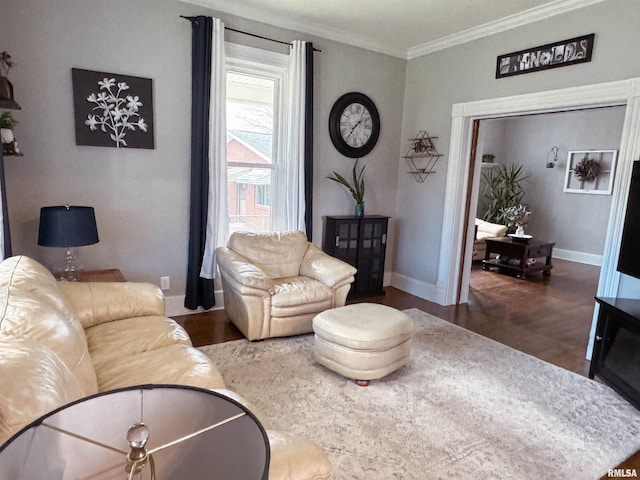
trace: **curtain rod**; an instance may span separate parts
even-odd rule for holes
[[[232,28],[225,26],[225,30],[233,31],[234,32],[253,37],[285,45],[293,45],[289,42],[282,41],[255,34]],[[180,17],[188,20],[192,21],[197,17],[192,17],[184,16],[180,15]],[[320,52],[322,51],[314,47],[313,50],[315,52]]]

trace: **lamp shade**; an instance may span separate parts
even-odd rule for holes
[[[142,385],[99,393],[66,405],[43,416],[17,433],[0,448],[0,479],[67,480],[147,480],[151,479],[176,480],[268,480],[270,452],[267,434],[255,415],[242,404],[218,392],[195,387],[172,385]]]
[[[38,244],[42,246],[55,247],[74,247],[91,245],[99,242],[95,216],[93,207],[81,206],[53,206],[41,208],[39,228]]]

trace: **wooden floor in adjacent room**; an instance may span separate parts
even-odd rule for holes
[[[468,304],[444,307],[391,287],[385,287],[385,295],[358,299],[349,302],[375,302],[401,309],[416,308],[446,320],[551,363],[582,375],[588,375],[589,362],[585,358],[600,269],[598,267],[554,259],[551,275],[546,277],[540,273],[531,275],[525,280],[491,271],[483,271],[477,263],[472,269]],[[231,324],[222,310],[214,310],[206,313],[172,317],[188,331],[195,346],[219,343],[243,338],[242,334]],[[640,475],[640,451],[619,468],[636,468]]]

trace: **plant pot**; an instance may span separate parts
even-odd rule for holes
[[[364,203],[357,203],[355,206],[355,216],[358,217],[363,217],[364,215]]]
[[[0,100],[11,100],[12,98],[12,89],[9,82],[7,77],[1,76],[0,77]]]
[[[3,144],[6,144],[11,143],[15,140],[13,133],[11,129],[4,128],[0,128],[0,138]]]
[[[0,103],[2,106],[2,108],[6,108],[20,110],[21,108],[19,104],[14,100],[13,85],[9,82],[8,77],[0,76]]]

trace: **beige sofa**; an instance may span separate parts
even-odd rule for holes
[[[165,306],[161,291],[155,285],[138,283],[89,283],[57,282],[47,269],[34,260],[21,255],[4,260],[0,266],[0,445],[20,429],[51,410],[88,395],[122,387],[144,384],[179,384],[217,390],[243,403],[239,396],[227,390],[220,372],[207,356],[193,347],[187,334],[176,322],[164,316]],[[270,479],[320,479],[330,477],[331,466],[321,448],[307,439],[284,432],[271,430],[266,420],[249,405],[267,431],[271,447]]]
[[[312,331],[312,319],[319,312],[344,305],[356,272],[354,267],[325,253],[308,241],[304,232],[298,231],[276,233],[261,233],[235,232],[230,236],[227,246],[218,248],[216,254],[222,281],[225,311],[228,317],[249,340],[255,340],[308,333]]]
[[[476,233],[474,243],[474,251],[473,260],[480,260],[484,259],[486,250],[486,238],[503,237],[507,234],[508,227],[503,225],[492,223],[477,218],[475,219]]]

